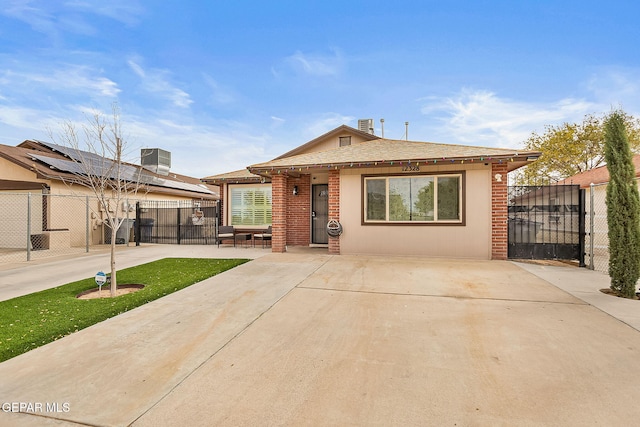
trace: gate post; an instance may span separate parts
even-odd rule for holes
[[[27,195],[27,236],[26,234],[27,242],[27,261],[31,261],[31,195],[30,191]]]
[[[141,238],[141,228],[140,207],[140,203],[138,200],[136,203],[135,228],[135,246],[140,246]]]
[[[586,235],[585,228],[585,221],[586,211],[585,206],[586,190],[579,188],[578,192],[579,216],[579,267],[585,267],[585,239]]]
[[[595,217],[594,204],[594,185],[592,182],[590,185],[590,263],[589,268],[593,271],[595,267],[594,260],[594,242],[595,238],[594,233],[594,221]]]

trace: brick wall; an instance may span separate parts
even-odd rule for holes
[[[287,223],[286,221],[287,201],[287,177],[283,175],[274,175],[272,178],[272,252],[286,252]]]
[[[492,198],[491,202],[492,206],[492,243],[491,258],[498,260],[507,260],[508,238],[508,220],[507,189],[507,167],[506,163],[494,163],[492,166],[491,179],[492,183],[491,188]],[[496,174],[500,174],[502,178],[501,183],[495,179]]]
[[[311,199],[311,194],[310,175],[302,175],[298,178],[292,177],[288,177],[287,182],[286,195],[287,199],[286,222],[286,244],[293,246],[308,246],[310,243]],[[293,193],[294,186],[298,186],[298,194],[294,196]]]
[[[328,203],[328,211],[329,220],[334,219],[340,221],[340,172],[337,170],[329,170],[328,187],[329,198]],[[329,241],[328,254],[340,254],[340,237],[336,238],[329,236]]]
[[[227,190],[227,185],[225,184],[220,184],[219,189],[220,187],[219,196],[219,225],[226,225],[225,222],[224,208],[225,204],[225,198]]]

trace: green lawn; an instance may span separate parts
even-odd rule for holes
[[[167,258],[161,260],[117,271],[118,284],[144,284],[146,288],[133,293],[112,298],[81,300],[75,298],[79,293],[97,287],[94,278],[89,278],[43,291],[0,302],[0,362],[11,358],[154,300],[177,291],[215,275],[249,261],[248,259],[211,259]],[[103,294],[108,295],[108,284],[103,287]]]

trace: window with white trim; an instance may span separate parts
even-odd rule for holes
[[[270,185],[260,186],[244,186],[230,187],[230,205],[229,210],[231,221],[231,225],[238,226],[259,226],[270,225],[272,222],[272,190]]]
[[[462,223],[462,174],[444,174],[442,175],[382,176],[364,177],[364,223]]]

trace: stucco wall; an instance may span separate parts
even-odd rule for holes
[[[296,153],[296,155],[327,150],[334,149],[339,147],[339,138],[342,137],[351,136],[351,145],[359,144],[366,140],[361,136],[350,133],[345,131],[341,133],[337,134],[323,140],[319,141],[311,147],[308,148]]]
[[[40,180],[36,179],[35,173],[5,159],[0,158],[0,180],[18,181],[39,182],[46,183],[46,180]]]
[[[340,218],[344,231],[340,239],[340,254],[384,254],[486,259],[491,257],[491,167],[480,164],[430,167],[422,167],[420,173],[435,173],[459,171],[464,170],[466,174],[465,181],[466,225],[431,225],[427,226],[413,225],[361,225],[362,193],[362,171],[346,169],[341,171],[340,180],[341,189],[340,206]],[[372,168],[363,172],[366,174],[394,174],[401,173],[401,168]]]

